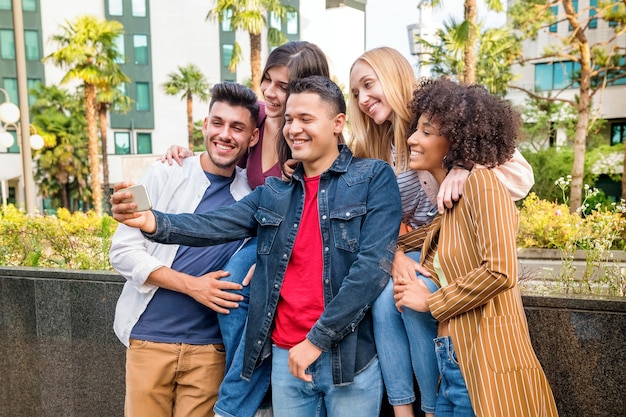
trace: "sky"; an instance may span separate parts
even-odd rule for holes
[[[417,63],[416,58],[410,54],[409,39],[407,26],[419,22],[419,11],[417,6],[421,0],[368,0],[366,8],[366,49],[382,46],[390,46],[400,51],[413,64]],[[463,12],[463,0],[442,0],[442,6],[433,10],[430,20],[435,29],[441,27],[444,21],[448,19],[453,14],[458,21],[462,20]],[[483,1],[478,0],[478,19],[484,21],[487,26],[499,26],[505,23],[506,18],[504,13],[497,13],[488,11]],[[506,6],[506,0],[501,2]]]

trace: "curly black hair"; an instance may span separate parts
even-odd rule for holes
[[[504,100],[491,94],[481,85],[464,86],[445,78],[422,80],[413,94],[413,98],[409,106],[412,113],[412,118],[409,132],[414,133],[420,116],[425,115],[433,122],[439,125],[439,134],[450,140],[450,148],[443,162],[445,168],[449,169],[456,164],[470,165],[477,164],[492,167],[502,164],[511,158],[515,149],[515,143],[521,123],[521,116]]]

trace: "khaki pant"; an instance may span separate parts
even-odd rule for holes
[[[131,339],[126,355],[126,384],[125,417],[214,417],[213,407],[217,399],[218,388],[223,378],[225,363],[225,353],[223,345],[198,345],[159,343]]]

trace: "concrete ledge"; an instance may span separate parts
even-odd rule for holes
[[[125,349],[112,332],[115,306],[125,280],[114,273],[102,271],[81,271],[0,267],[0,404],[0,417],[83,417],[90,416],[123,417]],[[523,299],[533,346],[551,384],[561,417],[612,417],[624,414],[626,407],[626,298],[570,296],[546,296],[524,295]],[[381,416],[393,416],[382,410]]]

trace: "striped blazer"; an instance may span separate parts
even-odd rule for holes
[[[431,294],[429,301],[431,312],[438,321],[449,320],[449,330],[468,389],[472,405],[477,417],[525,417],[558,416],[551,389],[532,347],[517,280],[516,236],[518,224],[518,213],[509,193],[490,169],[475,169],[468,178],[464,187],[463,196],[454,208],[435,218],[430,225],[401,236],[398,247],[404,251],[422,247],[422,262],[437,281],[432,265],[433,257],[436,251],[448,285]]]

